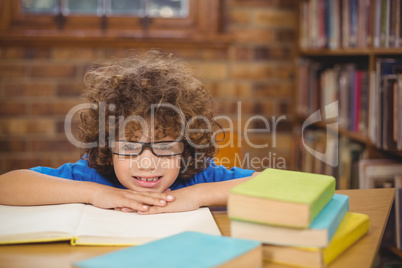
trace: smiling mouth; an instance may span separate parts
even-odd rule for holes
[[[160,176],[158,177],[149,178],[137,177],[133,177],[137,180],[142,181],[153,182],[157,181],[162,177]]]

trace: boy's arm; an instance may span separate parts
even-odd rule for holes
[[[259,174],[259,172],[255,172],[249,177],[248,177],[219,182],[208,183],[198,184],[199,187],[198,192],[198,197],[200,201],[200,206],[216,206],[227,205],[228,197],[230,189],[237,185],[249,180]]]
[[[40,205],[70,203],[89,203],[101,208],[111,208],[118,209],[126,207],[136,210],[146,211],[150,205],[157,206],[166,205],[167,201],[173,200],[168,194],[160,193],[141,193],[112,187],[103,185],[93,182],[77,181],[65,179],[43,174],[30,170],[16,170],[4,174],[0,176],[0,204],[7,205]]]
[[[235,179],[226,181],[206,183],[202,183],[186,187],[170,192],[175,198],[175,202],[170,202],[167,206],[163,207],[150,207],[148,211],[144,212],[138,212],[141,214],[149,214],[171,212],[187,211],[197,209],[203,206],[217,206],[226,205],[227,203],[229,192],[231,188],[250,179],[259,174],[259,172],[255,172],[249,177]]]

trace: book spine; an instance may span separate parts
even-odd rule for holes
[[[356,90],[355,97],[355,103],[354,108],[355,112],[354,125],[353,131],[357,132],[359,128],[360,117],[360,113],[361,93],[361,89],[362,75],[362,71],[358,70],[357,72],[356,70],[355,83],[355,92]]]
[[[401,0],[400,0],[399,5],[399,13],[398,11],[399,17],[399,38],[398,47],[402,47],[402,4]]]
[[[340,3],[341,5],[340,0],[333,0],[333,26],[334,36],[333,49],[336,49],[341,47],[341,24]]]
[[[397,144],[394,140],[394,89],[397,85],[397,75],[385,75],[384,78],[384,85],[383,108],[384,112],[383,129],[382,127],[384,133],[383,138],[384,149],[388,150],[396,148]]]
[[[367,26],[366,27],[366,37],[367,35],[366,43],[366,47],[371,48],[369,47],[373,47],[374,33],[374,25],[375,23],[374,18],[375,14],[374,10],[375,0],[367,0],[366,3],[367,12],[366,13],[367,16],[365,21],[366,21]]]
[[[381,10],[382,4],[382,0],[375,0],[375,5],[374,10],[375,14],[374,25],[374,35],[373,46],[376,47],[380,47],[381,31],[381,17],[382,13]]]
[[[368,73],[369,72],[366,71],[362,72],[361,83],[360,106],[360,118],[359,123],[358,132],[365,136],[367,135],[368,127],[368,123],[369,103],[369,80]]]
[[[387,44],[388,38],[388,33],[389,27],[388,29],[389,21],[388,23],[389,5],[389,0],[382,0],[381,7],[381,24],[380,43],[380,47],[386,47],[388,43]]]
[[[326,0],[318,0],[318,8],[317,12],[318,16],[318,48],[324,48],[326,43],[326,31],[325,20],[327,20],[323,17],[326,15]]]
[[[300,46],[303,50],[304,49],[308,48],[308,28],[309,30],[308,21],[309,17],[308,10],[308,4],[307,2],[303,2],[300,7],[300,24],[301,22],[300,31]]]
[[[349,3],[349,12],[350,30],[349,43],[349,47],[355,47],[357,46],[358,36],[358,30],[357,32],[358,26],[358,6],[357,8],[358,3],[357,0],[350,0]]]
[[[310,0],[310,12],[308,12],[312,15],[310,16],[311,24],[311,38],[310,47],[313,48],[317,48],[318,46],[318,17],[319,19],[318,12],[318,0]]]
[[[366,30],[365,32],[366,26],[366,21],[365,23],[366,15],[366,11],[367,13],[366,7],[366,3],[365,5],[366,0],[358,0],[357,5],[357,14],[358,18],[357,29],[359,29],[357,32],[357,47],[361,48],[365,47],[366,41]]]
[[[349,46],[350,26],[350,8],[349,0],[342,0],[342,47],[344,48],[348,48]]]
[[[298,91],[298,113],[303,116],[307,115],[307,111],[308,109],[306,96],[308,96],[308,61],[304,59],[300,59],[298,65],[298,86],[299,84]]]
[[[356,86],[356,70],[352,70],[350,74],[350,82],[349,101],[349,106],[348,115],[350,119],[348,126],[348,130],[350,131],[354,131],[354,129],[356,118],[356,91],[357,93]]]
[[[398,121],[397,128],[397,148],[398,150],[402,150],[402,109],[401,105],[397,105],[397,123]],[[399,103],[402,103],[402,75],[398,77],[398,89],[396,93],[396,98]]]
[[[376,71],[371,71],[369,79],[370,79],[369,98],[369,113],[368,130],[369,138],[371,142],[375,144],[376,138],[376,130],[377,122],[376,118],[377,110],[376,94],[377,82],[377,76]]]
[[[401,0],[397,0],[396,2],[395,13],[395,38],[393,46],[398,47],[400,46],[399,43],[401,27],[401,14],[402,10],[401,5]]]
[[[393,47],[395,46],[396,34],[396,29],[397,3],[398,0],[391,0],[390,4],[389,17],[389,35],[387,47]]]

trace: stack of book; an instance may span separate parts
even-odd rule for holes
[[[231,221],[231,237],[259,240],[263,243],[263,258],[269,261],[291,265],[313,267],[325,267],[366,233],[369,229],[369,219],[367,215],[348,212],[349,206],[349,198],[344,195],[335,194],[335,180],[332,176],[275,169],[267,169],[252,179],[231,189],[228,202],[228,215]]]

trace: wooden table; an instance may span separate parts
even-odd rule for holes
[[[369,232],[353,246],[345,252],[330,265],[330,268],[341,267],[372,267],[373,262],[378,250],[394,197],[394,189],[368,189],[364,190],[347,190],[337,191],[337,193],[350,196],[350,211],[364,213],[370,217],[371,225]],[[67,242],[59,242],[54,243],[0,246],[0,266],[5,268],[12,267],[71,267],[74,262],[122,248],[123,247],[104,247],[72,246]],[[214,217],[223,235],[230,235],[230,223],[225,211],[213,211]],[[264,263],[264,267],[288,267],[286,266],[270,263]]]

